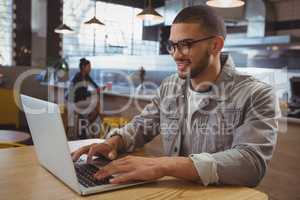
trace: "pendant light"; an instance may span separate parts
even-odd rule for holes
[[[62,34],[70,34],[74,33],[74,30],[67,25],[63,23],[62,24],[55,28],[54,31],[55,33]],[[62,10],[63,8],[63,2],[62,4]]]
[[[222,8],[231,8],[240,7],[244,5],[245,4],[244,1],[240,0],[208,0],[206,3],[208,6]]]
[[[55,28],[54,32],[60,34],[70,34],[74,33],[74,30],[70,28],[70,27],[65,24],[62,24],[60,25],[56,28]]]
[[[137,18],[141,19],[142,20],[149,20],[162,21],[163,19],[162,15],[159,14],[152,6],[152,1],[150,0],[148,0],[148,4],[146,8],[144,8],[138,15],[137,13]]]
[[[85,24],[94,27],[92,28],[96,28],[104,26],[105,24],[96,18],[96,0],[94,2],[94,17],[89,20],[83,23]]]

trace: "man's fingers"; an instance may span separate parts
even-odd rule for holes
[[[72,159],[74,162],[78,160],[82,154],[86,153],[89,147],[90,146],[87,146],[83,147],[71,153]]]
[[[117,158],[117,152],[114,150],[110,151],[108,154],[108,158],[111,160],[113,160]]]
[[[103,152],[103,156],[107,158],[108,159],[113,160],[117,158],[117,152],[113,147],[113,146],[105,142],[101,143],[102,145]]]
[[[128,172],[134,170],[134,166],[133,168],[130,164],[124,164],[113,161],[114,162],[112,162],[104,167],[94,174],[94,176],[96,179],[100,179],[116,174]]]
[[[86,154],[87,154],[87,163],[91,163],[93,158],[93,156],[98,156],[102,155],[107,158],[113,160],[117,158],[117,154],[116,150],[112,149],[111,148],[110,146],[104,143],[103,144],[101,143],[99,144],[96,143],[82,147],[75,151],[71,153],[71,156],[73,161],[77,161],[80,157],[81,155]]]
[[[92,159],[96,152],[96,148],[97,148],[96,144],[92,144],[89,149],[87,157],[87,163],[91,163],[92,161]]]
[[[74,161],[75,162],[79,159],[80,155],[78,152],[75,152],[71,154],[73,162]]]
[[[115,177],[112,179],[110,179],[110,183],[113,184],[117,184],[126,183],[138,180],[138,177],[137,177],[135,172],[128,172],[130,173],[125,173]]]

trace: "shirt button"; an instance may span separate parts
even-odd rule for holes
[[[177,152],[178,150],[178,148],[176,146],[174,149],[174,152]]]

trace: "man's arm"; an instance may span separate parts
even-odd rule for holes
[[[219,183],[222,184],[241,185],[253,187],[257,185],[262,179],[266,173],[267,165],[271,158],[276,144],[277,137],[278,119],[280,115],[280,111],[277,99],[271,87],[266,86],[255,91],[249,101],[243,124],[234,132],[232,148],[228,150],[211,154],[212,158],[216,161],[217,167],[217,172],[219,179]]]
[[[110,176],[114,174],[120,174],[114,178],[109,181],[112,183],[117,184],[135,181],[144,181],[155,180],[161,178],[165,176],[171,176],[176,177],[182,179],[194,181],[199,181],[199,176],[190,158],[184,157],[168,157],[150,158],[134,156],[129,156],[113,161],[110,164],[101,169],[95,174],[95,178],[100,179]]]
[[[159,134],[160,118],[160,95],[158,90],[157,95],[153,98],[149,104],[145,106],[145,107],[141,113],[133,118],[130,123],[126,124],[123,128],[117,129],[113,129],[105,138],[107,139],[115,135],[119,135],[122,140],[123,144],[121,151],[125,151],[130,152],[137,148],[141,147],[145,144],[152,140],[153,138]]]
[[[82,154],[87,154],[90,162],[92,156],[97,155],[103,155],[108,158],[112,160],[116,159],[119,152],[128,152],[132,151],[138,147],[142,147],[146,143],[152,140],[155,136],[159,134],[160,114],[159,104],[160,100],[159,90],[156,96],[152,100],[152,102],[145,107],[141,114],[133,118],[133,120],[124,127],[119,129],[114,129],[105,136],[106,141],[101,144],[96,144],[90,145],[83,147],[72,153],[73,160],[77,160]]]
[[[193,181],[200,181],[199,176],[195,167],[192,160],[190,158],[186,157],[163,157],[161,161],[163,161],[160,163],[165,163],[163,166],[164,175],[166,176],[170,176],[182,179]]]

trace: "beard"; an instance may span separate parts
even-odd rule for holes
[[[209,64],[209,55],[208,50],[203,57],[196,63],[194,67],[190,67],[187,72],[182,73],[178,72],[179,77],[182,79],[187,79],[187,78],[191,79],[195,78],[201,74],[204,70],[206,70]]]

